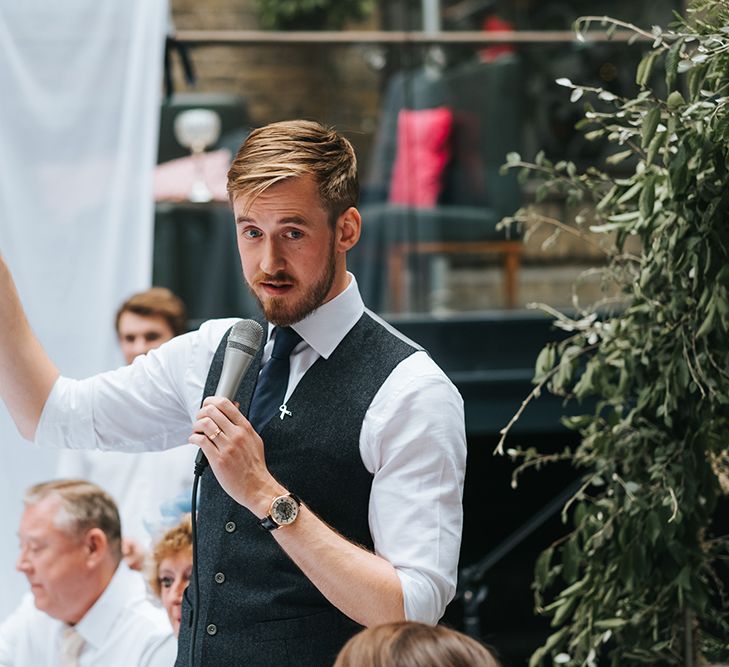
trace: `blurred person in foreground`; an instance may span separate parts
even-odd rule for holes
[[[177,448],[162,451],[153,451],[130,454],[125,452],[67,449],[60,452],[56,473],[59,478],[87,479],[105,489],[117,503],[122,523],[122,549],[126,563],[131,569],[142,570],[146,551],[150,548],[153,533],[157,532],[166,505],[174,505],[176,500],[187,503],[188,512],[195,454],[190,448]],[[186,309],[183,301],[167,288],[155,287],[133,295],[118,308],[115,320],[115,326],[120,349],[128,365],[136,359],[188,330]]]
[[[462,524],[462,497],[466,452],[463,399],[425,350],[365,308],[354,276],[347,271],[347,252],[358,242],[363,222],[356,207],[358,196],[357,160],[350,142],[338,132],[312,121],[286,121],[257,128],[246,138],[229,171],[228,184],[243,275],[262,309],[263,340],[232,399],[214,395],[234,319],[212,320],[115,371],[78,381],[63,377],[32,334],[6,265],[0,265],[0,372],[0,392],[21,433],[43,446],[121,449],[169,448],[187,441],[202,449],[210,465],[201,476],[197,580],[183,600],[177,666],[244,664],[248,667],[319,667],[332,663],[346,641],[363,626],[405,619],[436,623],[455,593]]]
[[[38,667],[46,665],[72,665],[81,667],[168,667],[174,661],[176,643],[164,613],[149,601],[142,578],[127,568],[121,557],[121,537],[118,511],[111,497],[97,486],[82,480],[56,480],[35,485],[26,492],[19,530],[20,550],[16,566],[27,578],[31,589],[19,606],[0,626],[0,666],[5,667]]]
[[[440,625],[433,626],[412,622],[398,622],[372,627],[364,630],[349,640],[337,657],[334,667],[500,667],[500,663],[487,648],[467,635]]]
[[[150,559],[148,581],[153,592],[160,600],[167,614],[175,634],[178,635],[180,626],[183,594],[190,581],[192,568],[192,536],[191,515],[187,514],[180,523],[167,531],[156,543],[152,549]]]

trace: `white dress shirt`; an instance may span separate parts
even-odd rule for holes
[[[146,599],[145,587],[141,577],[130,571],[122,562],[102,595],[74,628],[84,641],[79,658],[78,667],[173,667],[177,652],[177,643],[165,612]],[[35,607],[32,594],[27,593],[19,606],[0,626],[0,667],[57,667],[60,657],[61,643],[66,624],[49,616]]]
[[[373,476],[368,518],[376,552],[394,566],[402,583],[406,618],[434,623],[439,619],[455,592],[462,525],[462,497],[466,452],[463,402],[456,388],[426,353],[419,350],[401,362],[384,382],[367,411],[360,435],[360,452],[364,466]],[[57,447],[141,450],[145,448],[164,449],[186,443],[199,406],[212,357],[224,333],[237,320],[225,319],[205,322],[198,331],[183,335],[136,359],[131,365],[80,381],[58,378],[43,411],[36,434],[37,445]],[[291,355],[287,399],[305,372],[321,355],[327,359],[365,310],[353,275],[347,289],[292,327],[304,338]],[[269,339],[264,349],[264,363],[270,356],[273,344],[269,326]]]

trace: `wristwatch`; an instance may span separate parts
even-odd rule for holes
[[[261,527],[267,530],[272,531],[293,523],[296,519],[299,513],[301,501],[296,495],[291,493],[273,498],[270,506],[268,515],[262,519],[259,523]]]

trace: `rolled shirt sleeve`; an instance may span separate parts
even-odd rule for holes
[[[207,373],[213,353],[225,332],[237,319],[208,321],[197,331],[174,338],[157,349],[137,358],[132,364],[82,380],[59,377],[54,385],[41,415],[35,438],[36,444],[46,447],[82,449],[120,450],[133,452],[162,450],[187,443],[193,419],[199,408]]]
[[[365,420],[360,444],[363,461],[374,477],[370,501],[370,528],[377,553],[394,565],[402,585],[406,619],[434,624],[441,618],[448,603],[455,595],[463,518],[462,500],[466,453],[463,401],[456,389],[444,374],[424,352],[417,352],[402,362],[383,385],[373,401]]]

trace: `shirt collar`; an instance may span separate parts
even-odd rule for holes
[[[301,337],[309,345],[321,356],[327,359],[364,313],[364,306],[355,277],[348,272],[349,283],[343,291],[333,298],[320,306],[299,322],[291,326]],[[268,338],[274,326],[269,324]]]
[[[107,639],[120,614],[131,598],[144,597],[145,593],[141,577],[131,572],[122,561],[103,593],[75,627],[76,631],[81,635],[86,642],[96,648],[100,648]]]

